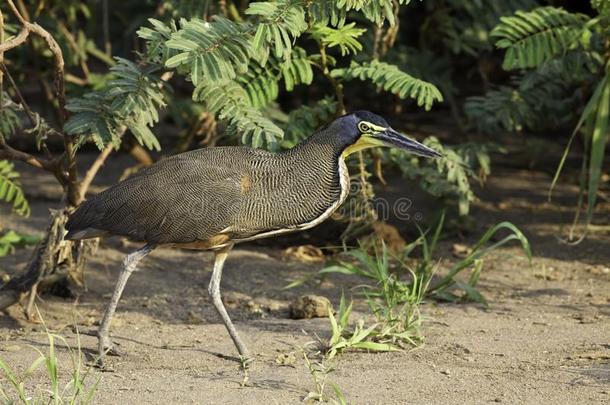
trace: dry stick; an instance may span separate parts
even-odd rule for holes
[[[11,9],[24,28],[44,39],[53,55],[55,63],[55,78],[54,82],[56,90],[56,96],[58,101],[60,112],[60,126],[62,126],[68,117],[68,113],[66,106],[64,75],[64,61],[62,51],[58,44],[49,32],[36,23],[31,23],[24,18],[14,4],[12,0],[7,0]],[[68,180],[65,186],[69,205],[78,205],[80,196],[78,188],[78,173],[76,164],[74,138],[65,134],[63,135],[65,154],[64,156]]]
[[[0,52],[3,53],[6,51],[16,47],[24,43],[28,36],[30,31],[27,27],[23,27],[21,31],[20,31],[18,35],[0,44]]]
[[[16,95],[18,100],[22,107],[32,126],[36,126],[36,119],[33,113],[26,102],[22,94],[11,75],[6,66],[1,59],[0,61],[0,75],[6,75],[7,78]]]
[[[31,166],[42,169],[53,171],[54,168],[52,162],[45,159],[39,158],[32,155],[28,153],[17,150],[13,148],[6,144],[2,138],[0,138],[0,159],[15,160],[21,161],[26,163]]]
[[[84,200],[85,195],[97,173],[103,165],[105,161],[113,150],[112,144],[108,144],[103,150],[97,157],[87,171],[80,184],[79,191],[80,189],[80,200]]]

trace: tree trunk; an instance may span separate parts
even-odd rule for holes
[[[60,210],[51,210],[50,223],[44,238],[36,247],[25,270],[11,279],[0,287],[0,310],[19,302],[26,294],[30,294],[25,310],[26,316],[31,320],[34,302],[38,292],[49,291],[65,297],[78,295],[86,290],[84,271],[85,259],[96,251],[98,243],[98,239],[83,241],[71,241],[63,240],[64,226],[68,218],[68,213],[66,209]]]

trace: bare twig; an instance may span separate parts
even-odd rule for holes
[[[55,68],[55,78],[54,82],[60,113],[60,125],[63,126],[63,124],[68,117],[68,112],[66,108],[64,73],[64,61],[61,49],[56,41],[51,34],[38,24],[29,22],[27,18],[23,16],[17,8],[12,0],[7,0],[12,12],[23,26],[22,31],[26,31],[25,38],[30,32],[39,36],[44,39],[54,58]],[[69,205],[78,205],[80,194],[78,190],[78,173],[76,165],[74,138],[63,134],[65,154],[63,155],[65,168],[67,172],[67,182],[62,182],[66,189]],[[57,169],[52,171],[57,174]]]
[[[0,75],[6,75],[7,78],[16,95],[18,100],[22,107],[32,126],[36,126],[36,119],[34,115],[23,97],[21,92],[12,77],[5,64],[0,60]]]
[[[6,144],[2,138],[0,138],[0,159],[15,160],[21,161],[26,163],[31,166],[51,171],[52,173],[55,169],[55,162],[51,160],[40,158],[25,152],[20,151],[13,148]]]
[[[80,184],[79,190],[80,192],[80,200],[83,200],[92,182],[99,170],[103,165],[105,161],[111,153],[113,149],[113,145],[109,144],[100,153],[95,160],[91,165],[84,176]]]
[[[30,32],[28,28],[24,26],[17,36],[10,39],[5,42],[0,43],[0,52],[5,52],[20,45],[25,42]]]

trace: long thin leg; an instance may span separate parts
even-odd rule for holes
[[[120,273],[111,299],[106,309],[98,330],[98,346],[100,359],[100,363],[103,363],[103,358],[106,353],[113,354],[119,354],[114,349],[113,345],[109,338],[109,331],[110,323],[122,294],[124,288],[132,272],[135,271],[138,263],[156,247],[148,244],[138,250],[130,254],[124,259],[122,268]]]
[[[223,266],[228,254],[232,247],[232,245],[215,252],[215,260],[213,272],[208,289],[210,295],[211,295],[213,303],[232,339],[242,359],[248,359],[249,357],[248,351],[245,345],[239,336],[222,302],[220,291],[220,285]]]

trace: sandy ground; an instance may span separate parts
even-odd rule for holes
[[[595,233],[580,246],[559,245],[555,237],[559,223],[569,220],[573,188],[560,189],[557,201],[564,205],[552,206],[544,201],[549,176],[504,168],[491,178],[474,212],[475,230],[464,239],[444,242],[439,253],[450,261],[452,242],[469,243],[489,225],[502,220],[511,220],[524,229],[531,241],[536,255],[531,268],[517,247],[506,247],[486,260],[480,287],[490,305],[426,303],[423,307],[425,344],[411,351],[384,353],[347,352],[339,357],[329,379],[338,385],[351,404],[489,403],[610,403],[610,235]],[[366,317],[366,303],[352,290],[361,280],[337,276],[284,291],[282,286],[316,271],[323,266],[282,259],[282,247],[250,245],[236,249],[228,259],[222,285],[226,304],[236,325],[256,359],[250,374],[250,386],[241,387],[242,374],[234,357],[235,350],[207,297],[206,289],[211,273],[212,257],[210,253],[159,249],[144,260],[141,271],[132,275],[116,315],[112,335],[127,356],[107,358],[110,371],[91,370],[90,383],[100,379],[93,403],[106,404],[146,403],[275,404],[299,403],[314,387],[308,369],[297,353],[295,362],[282,366],[277,359],[313,339],[314,334],[326,339],[331,331],[327,319],[290,320],[287,305],[295,298],[308,292],[327,296],[336,306],[342,290],[356,299],[356,310],[351,319]],[[82,332],[94,328],[112,288],[122,257],[131,249],[114,237],[103,242],[96,257],[89,262],[87,276],[88,291],[75,301],[44,295],[38,305],[47,326],[76,347],[75,323]],[[0,318],[0,357],[16,370],[24,370],[37,356],[32,346],[46,351],[46,337],[43,326],[25,321],[21,307],[16,305]],[[2,215],[3,226],[37,234],[45,227],[47,211],[57,194],[51,179],[25,172],[24,183],[37,186],[32,191],[33,215],[27,220]],[[0,260],[0,269],[10,272],[23,268],[30,252],[23,248],[14,255]],[[64,382],[71,365],[66,348],[58,348]],[[43,370],[35,372],[27,386],[32,388],[45,386],[47,377]],[[81,335],[84,356],[97,348],[94,337]],[[119,171],[100,177],[97,187],[113,183]],[[406,236],[414,234],[413,223],[397,224]],[[389,195],[402,195],[407,192],[398,186],[385,191]],[[597,215],[607,223],[608,209]],[[110,164],[125,165],[125,159],[118,159]],[[8,382],[0,380],[6,390]]]

